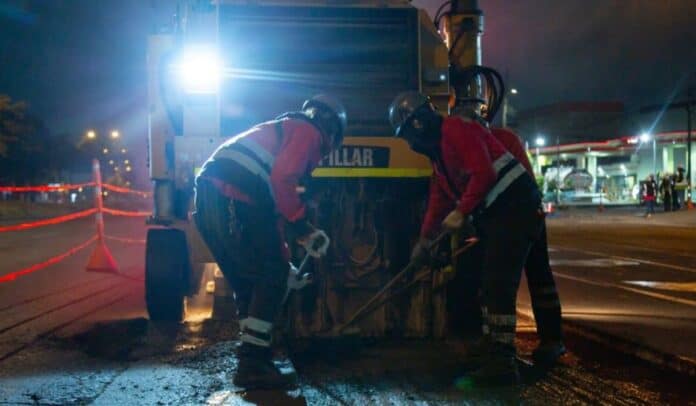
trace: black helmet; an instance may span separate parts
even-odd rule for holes
[[[396,96],[389,108],[389,121],[394,130],[397,137],[402,136],[403,125],[412,119],[419,110],[426,108],[433,111],[435,110],[429,98],[421,93],[414,91],[406,91],[408,92],[403,92]]]
[[[326,133],[326,135],[331,137],[332,148],[335,148],[341,145],[347,125],[347,115],[346,110],[342,103],[337,99],[331,96],[324,94],[318,94],[307,100],[303,104],[302,111],[306,113],[310,113],[310,118],[317,121],[317,123]],[[308,110],[315,110],[313,113]]]

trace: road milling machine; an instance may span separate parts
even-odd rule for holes
[[[363,336],[441,337],[448,333],[448,310],[457,298],[447,294],[446,284],[452,277],[452,267],[416,270],[399,280],[394,279],[406,265],[425,209],[430,168],[428,159],[411,151],[403,140],[394,137],[386,111],[395,94],[413,89],[427,94],[443,113],[457,106],[460,97],[479,97],[480,85],[476,81],[458,78],[461,68],[480,64],[483,17],[476,0],[444,2],[433,20],[426,12],[403,0],[255,0],[181,1],[173,26],[150,37],[148,50],[149,100],[149,166],[154,188],[154,207],[147,238],[146,267],[146,303],[151,320],[181,320],[185,313],[187,298],[202,291],[201,282],[211,288],[205,277],[212,259],[190,221],[194,177],[205,160],[224,139],[287,111],[297,110],[303,100],[317,93],[328,93],[344,101],[350,121],[342,148],[327,156],[299,192],[308,203],[314,224],[327,231],[332,240],[327,257],[309,264],[313,282],[292,293],[287,304],[287,334],[292,337],[330,337],[347,334]],[[221,278],[215,278],[215,309],[222,309],[231,292]]]

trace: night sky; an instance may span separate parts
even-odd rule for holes
[[[663,102],[683,77],[696,69],[696,0],[480,0],[486,19],[483,47],[484,63],[507,73],[511,84],[520,90],[512,103],[520,109],[559,101],[582,100],[617,100],[626,102],[629,107]],[[81,131],[88,127],[105,128],[118,127],[127,136],[144,136],[146,100],[145,52],[146,38],[153,28],[166,22],[174,11],[173,0],[0,0],[0,93],[6,93],[16,99],[29,101],[34,112],[45,120],[53,131]],[[413,4],[426,7],[432,13],[441,0],[416,0]]]

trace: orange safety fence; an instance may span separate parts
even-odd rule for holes
[[[89,216],[98,212],[96,208],[92,208],[78,212],[52,218],[30,222],[6,226],[0,226],[0,232],[4,232],[26,230],[44,226],[58,224],[70,221]]]
[[[87,247],[98,239],[97,235],[95,235],[81,244],[59,255],[53,257],[47,260],[15,272],[0,276],[0,283],[13,281],[19,277],[29,274],[44,268],[50,265],[55,264]]]
[[[68,190],[73,190],[83,188],[91,187],[95,186],[95,182],[87,182],[89,183],[75,184],[56,185],[24,186],[0,186],[0,192],[11,192],[15,193],[24,192],[60,192]]]
[[[145,211],[128,211],[112,209],[104,207],[102,210],[105,213],[117,216],[136,217],[145,217],[150,216],[153,212]]]
[[[102,187],[107,190],[118,193],[128,193],[138,195],[145,198],[151,196],[152,192],[143,191],[137,190],[132,189],[104,183]]]
[[[145,239],[132,239],[128,238],[105,235],[106,240],[111,240],[124,243],[133,244],[143,244],[147,243]]]
[[[5,232],[27,230],[66,222],[90,216],[95,215],[96,234],[85,242],[61,254],[39,263],[15,272],[0,276],[0,283],[12,281],[21,276],[29,274],[57,263],[82,250],[97,241],[97,245],[90,259],[87,270],[94,271],[97,267],[99,272],[107,272],[121,276],[104,242],[106,239],[123,243],[138,244],[146,243],[145,239],[135,239],[105,235],[104,230],[103,212],[114,216],[137,217],[146,217],[152,214],[148,211],[130,211],[113,209],[104,207],[102,193],[104,189],[117,193],[124,193],[137,195],[144,198],[152,196],[152,192],[143,191],[102,183],[99,161],[93,160],[93,173],[94,181],[78,184],[27,186],[0,186],[0,192],[20,193],[27,192],[58,192],[94,187],[95,207],[77,212],[46,219],[4,226],[0,226],[0,232]],[[104,263],[104,258],[111,259]]]

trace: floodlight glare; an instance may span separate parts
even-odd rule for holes
[[[191,46],[183,51],[176,67],[179,80],[185,92],[195,94],[212,94],[217,93],[220,83],[222,75],[222,64],[217,51],[213,46]]]

